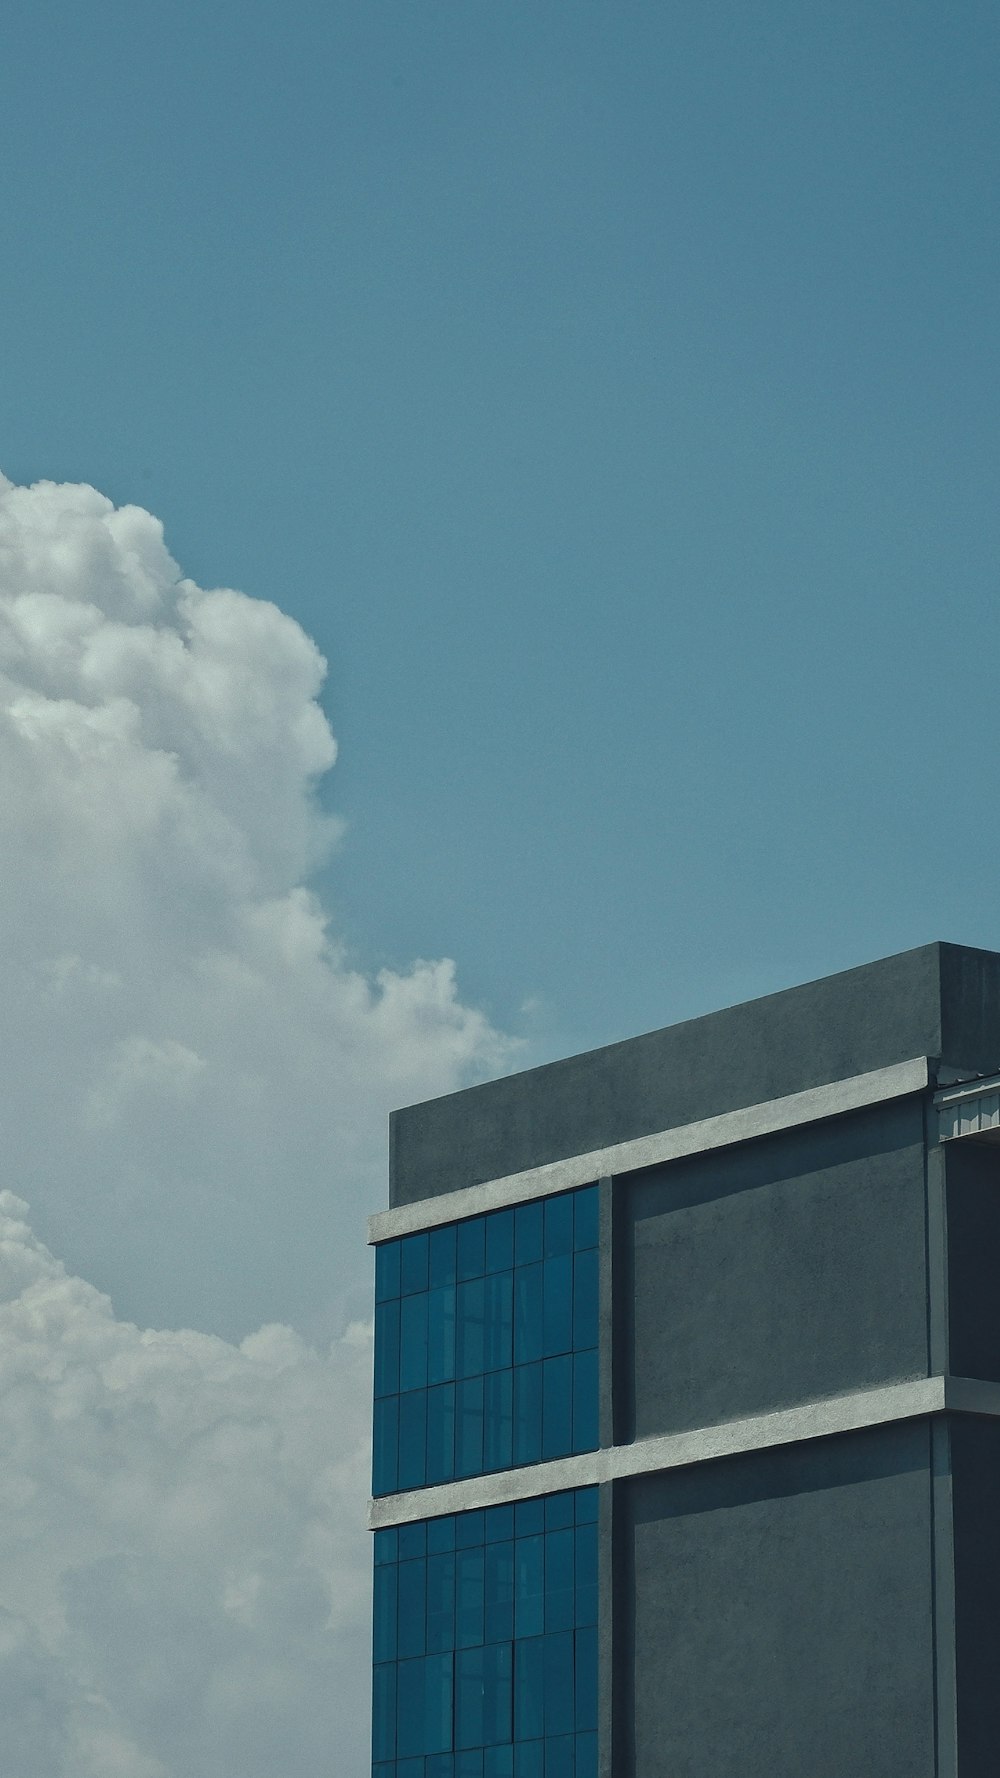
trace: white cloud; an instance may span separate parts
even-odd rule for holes
[[[16,487],[0,478],[0,1062],[5,1085],[0,1114],[0,1380],[0,1696],[5,1768],[21,1778],[285,1778],[365,1769],[367,1569],[363,1532],[370,1353],[366,1331],[344,1326],[368,1305],[362,1216],[384,1201],[385,1118],[390,1107],[450,1089],[503,1064],[510,1050],[480,1013],[460,1002],[450,962],[424,962],[370,979],[350,965],[308,878],[336,831],[314,800],[336,748],[318,701],[325,665],[303,630],[275,606],[183,579],[155,518],[83,487]]]
[[[237,1346],[198,1332],[148,1332],[116,1319],[108,1299],[65,1270],[32,1235],[22,1201],[6,1191],[0,1194],[0,1560],[0,1692],[5,1770],[19,1778],[231,1778],[364,1770],[367,1569],[361,1506],[367,1483],[368,1330],[353,1330],[321,1356],[288,1327],[265,1327]]]
[[[383,1202],[385,1118],[391,1105],[442,1092],[502,1062],[505,1048],[482,1015],[460,1002],[449,962],[424,963],[371,980],[349,966],[307,877],[332,836],[313,795],[336,750],[318,701],[325,666],[310,639],[278,608],[229,590],[204,591],[179,575],[154,517],[85,488],[0,484],[0,989],[8,1014],[0,1034],[0,1060],[7,1086],[0,1122],[9,1185],[26,1193],[43,1236],[132,1317],[161,1324],[191,1323],[235,1337],[263,1319],[289,1318],[313,1329],[335,1329],[345,1296],[363,1275],[362,1214]]]

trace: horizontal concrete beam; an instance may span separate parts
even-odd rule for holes
[[[476,1509],[801,1442],[948,1411],[1000,1417],[1000,1384],[965,1378],[937,1376],[896,1383],[695,1430],[669,1434],[603,1450],[375,1499],[370,1503],[369,1524],[373,1531],[419,1519]]]
[[[608,1177],[754,1139],[921,1091],[930,1083],[927,1057],[918,1058],[646,1136],[375,1214],[369,1220],[369,1245],[580,1186]]]

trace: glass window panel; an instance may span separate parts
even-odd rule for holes
[[[577,1626],[597,1624],[598,1553],[597,1523],[577,1525],[575,1535],[575,1580],[576,1592],[575,1621]]]
[[[455,1547],[455,1519],[453,1515],[446,1515],[427,1521],[427,1553],[436,1553],[450,1550]]]
[[[427,1521],[414,1521],[399,1527],[399,1560],[413,1559],[425,1555],[427,1546]]]
[[[374,1578],[373,1642],[373,1662],[377,1663],[396,1660],[397,1655],[396,1625],[397,1621],[397,1567],[393,1564],[376,1568]]]
[[[572,1631],[544,1636],[543,1641],[544,1692],[544,1721],[546,1733],[558,1736],[572,1733],[575,1727],[574,1714],[574,1636]],[[585,1728],[592,1727],[590,1721],[579,1725]],[[591,1632],[580,1632],[585,1635]]]
[[[459,1280],[467,1280],[481,1276],[485,1269],[485,1217],[477,1217],[457,1225],[457,1276]]]
[[[398,1483],[398,1397],[390,1397],[375,1402],[373,1422],[373,1494],[380,1495],[395,1491]]]
[[[540,1637],[544,1629],[544,1533],[535,1536],[518,1538],[514,1547],[514,1606],[515,1638]]]
[[[439,1663],[442,1659],[450,1661],[452,1657],[439,1655],[430,1658],[401,1661],[397,1666],[397,1755],[400,1759],[414,1757],[427,1751],[447,1751],[447,1747],[427,1749],[428,1685],[427,1668],[431,1662]]]
[[[456,1454],[455,1473],[458,1478],[482,1473],[483,1437],[483,1378],[479,1377],[462,1380],[456,1384]]]
[[[518,1502],[515,1507],[515,1534],[518,1538],[537,1534],[544,1530],[544,1500],[537,1498]]]
[[[574,1245],[578,1250],[599,1246],[599,1189],[595,1184],[573,1193],[574,1205]]]
[[[544,1204],[544,1228],[543,1257],[547,1259],[557,1255],[571,1253],[573,1246],[574,1218],[573,1194],[561,1194],[545,1199]]]
[[[487,1273],[492,1273],[512,1269],[514,1262],[514,1211],[510,1209],[488,1213],[486,1219],[485,1260]]]
[[[399,1371],[401,1392],[425,1388],[427,1383],[428,1331],[428,1295],[424,1293],[403,1298],[401,1303],[400,1338],[400,1362]]]
[[[455,1749],[482,1747],[484,1724],[484,1685],[483,1666],[484,1648],[479,1647],[460,1650],[455,1657]]]
[[[595,1732],[576,1735],[576,1778],[598,1778],[597,1737]]]
[[[574,1523],[574,1494],[570,1491],[546,1496],[544,1500],[544,1521],[546,1530],[565,1529]]]
[[[454,1778],[455,1768],[453,1755],[449,1753],[429,1756],[425,1762],[425,1778]]]
[[[453,1551],[427,1555],[427,1653],[444,1652],[455,1648],[455,1557]]]
[[[459,1550],[456,1555],[456,1646],[464,1648],[480,1645],[484,1642],[484,1547],[480,1545],[474,1548]]]
[[[515,1207],[515,1266],[542,1261],[543,1206],[540,1201]]]
[[[543,1267],[543,1354],[547,1356],[570,1352],[573,1341],[573,1257],[571,1252],[545,1260]]]
[[[573,1346],[578,1349],[598,1346],[599,1294],[599,1254],[595,1248],[575,1254],[574,1261],[573,1311]]]
[[[483,1742],[486,1747],[510,1741],[512,1732],[513,1677],[512,1670],[512,1649],[509,1641],[488,1646],[482,1650],[484,1699],[483,1716]]]
[[[575,1691],[576,1701],[575,1712],[577,1729],[581,1731],[597,1731],[598,1655],[597,1627],[579,1628],[575,1633]]]
[[[376,1565],[397,1561],[397,1533],[395,1528],[379,1530],[374,1533],[374,1558]]]
[[[514,1742],[532,1740],[541,1737],[543,1725],[544,1676],[541,1656],[542,1638],[514,1642]],[[540,1764],[537,1769],[540,1775],[543,1769]]]
[[[589,1488],[403,1526],[376,1538],[374,1649],[375,1656],[373,1760],[390,1763],[391,1778],[404,1778],[420,1769],[424,1778],[463,1778],[467,1768],[486,1778],[596,1778],[597,1631],[595,1622],[597,1594],[597,1488]]]
[[[510,1367],[512,1363],[513,1297],[513,1273],[507,1272],[487,1277],[484,1282],[485,1298],[484,1355],[483,1369],[488,1372]]]
[[[396,1749],[396,1664],[373,1667],[373,1757],[377,1760],[393,1759]]]
[[[488,1643],[512,1640],[514,1632],[513,1608],[514,1588],[514,1542],[488,1544],[485,1549],[484,1580],[484,1640]]]
[[[487,1471],[509,1468],[512,1463],[513,1439],[513,1372],[509,1369],[488,1374],[484,1380],[484,1414],[483,1469]]]
[[[459,1284],[457,1294],[457,1376],[462,1377],[480,1376],[484,1370],[485,1295],[486,1281],[480,1278]]]
[[[431,1290],[427,1295],[427,1382],[433,1384],[452,1381],[456,1374],[456,1287],[452,1284]]]
[[[485,1542],[485,1516],[483,1510],[475,1510],[458,1515],[456,1521],[456,1547],[465,1548],[480,1545]]]
[[[426,1562],[422,1559],[401,1562],[398,1566],[398,1656],[403,1659],[424,1655],[426,1647]]]
[[[399,1351],[400,1305],[398,1298],[376,1306],[375,1329],[374,1393],[375,1399],[399,1392]]]
[[[429,1265],[428,1280],[431,1288],[453,1284],[456,1279],[456,1230],[453,1224],[429,1231]]]
[[[430,1753],[448,1752],[453,1746],[453,1670],[454,1656],[450,1653],[429,1656],[425,1662],[425,1752]]]
[[[428,1286],[429,1235],[425,1232],[404,1237],[401,1242],[401,1292],[404,1296],[409,1294],[426,1291]]]
[[[426,1391],[418,1390],[396,1398],[399,1403],[399,1454],[398,1485],[401,1490],[424,1486],[426,1478]]]
[[[396,1737],[397,1755],[411,1757],[414,1747],[422,1748],[424,1729],[424,1685],[422,1660],[412,1660],[400,1664],[395,1668],[397,1684],[397,1710]]]
[[[376,1304],[400,1295],[400,1241],[391,1241],[377,1246],[375,1252],[375,1298]]]
[[[514,1273],[514,1363],[519,1364],[534,1362],[542,1356],[543,1340],[543,1268],[541,1264],[520,1267]]]
[[[490,1542],[511,1540],[514,1535],[514,1508],[510,1505],[492,1507],[485,1510],[485,1541]]]
[[[575,1518],[577,1524],[596,1522],[598,1518],[599,1504],[599,1488],[595,1486],[575,1490]]]
[[[572,1449],[573,1357],[568,1355],[546,1359],[543,1366],[543,1397],[542,1458],[548,1459],[568,1454]]]
[[[547,1531],[545,1541],[545,1632],[571,1630],[574,1625],[574,1530],[568,1529]]]
[[[427,1427],[426,1482],[431,1485],[453,1479],[455,1470],[455,1385],[451,1383],[427,1390]]]
[[[573,1417],[572,1449],[576,1452],[597,1449],[599,1444],[599,1401],[598,1354],[596,1350],[576,1353],[573,1357],[572,1413]]]
[[[395,1778],[396,1769],[395,1762],[380,1763],[372,1766],[372,1778]]]
[[[537,1462],[541,1456],[542,1408],[542,1367],[539,1363],[517,1367],[513,1374],[513,1397],[514,1417],[513,1440],[513,1463],[519,1465]]]
[[[574,1778],[575,1754],[575,1736],[568,1735],[557,1738],[547,1738],[545,1745],[545,1778]]]

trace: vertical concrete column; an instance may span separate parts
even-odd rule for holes
[[[599,1208],[599,1441],[601,1448],[610,1448],[615,1441],[614,1388],[615,1354],[614,1300],[615,1296],[615,1254],[613,1200],[614,1181],[608,1176],[598,1180]]]
[[[618,1563],[616,1559],[616,1520],[619,1484],[608,1482],[601,1485],[599,1493],[598,1556],[598,1778],[623,1778],[616,1757],[617,1745],[616,1702],[617,1680],[615,1665],[615,1599]]]

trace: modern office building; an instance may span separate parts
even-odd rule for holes
[[[1000,1769],[1000,955],[938,944],[396,1113],[391,1124],[390,1208],[371,1220],[376,1260],[374,1778],[993,1778]]]

